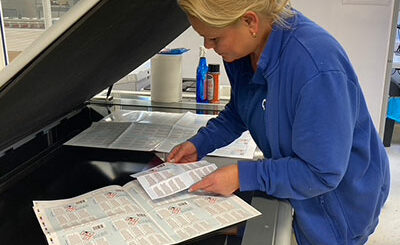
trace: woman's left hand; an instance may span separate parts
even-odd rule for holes
[[[224,196],[228,196],[235,192],[240,187],[238,165],[236,164],[219,169],[207,176],[202,180],[191,187],[189,191],[193,192],[201,190],[206,192],[220,194]]]

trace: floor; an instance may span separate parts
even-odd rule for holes
[[[5,28],[6,41],[7,45],[7,50],[10,51],[22,51],[25,49],[45,31],[42,29],[23,29],[9,28]]]
[[[44,29],[29,29],[9,28],[5,28],[6,42],[8,54],[9,62],[12,62],[21,52],[29,47],[33,41],[35,41],[44,31]]]
[[[400,124],[396,124],[394,132],[391,146],[387,148],[387,151],[389,156],[391,171],[391,187],[389,196],[387,201],[382,211],[379,224],[376,230],[367,243],[369,245],[400,245]]]

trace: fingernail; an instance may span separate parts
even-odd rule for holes
[[[188,192],[192,192],[193,191],[191,187],[190,189],[189,187]]]
[[[175,162],[175,159],[171,159],[170,162],[173,163]]]

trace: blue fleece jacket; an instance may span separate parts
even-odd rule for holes
[[[245,161],[239,163],[240,191],[261,190],[274,197],[289,200],[295,210],[294,225],[297,240],[299,244],[363,244],[376,227],[381,208],[387,197],[389,189],[389,167],[387,155],[371,119],[356,75],[344,50],[334,38],[316,24],[297,12],[289,21],[290,28],[274,27],[259,62],[256,72],[253,71],[249,56],[225,65],[232,87],[231,100],[218,117],[210,121],[191,141],[196,146],[200,158],[217,148],[227,145],[248,129],[258,146],[264,154],[265,159],[257,162]]]

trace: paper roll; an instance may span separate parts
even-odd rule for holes
[[[151,100],[157,102],[177,102],[181,101],[182,97],[182,55],[174,55],[156,54],[151,60]]]

